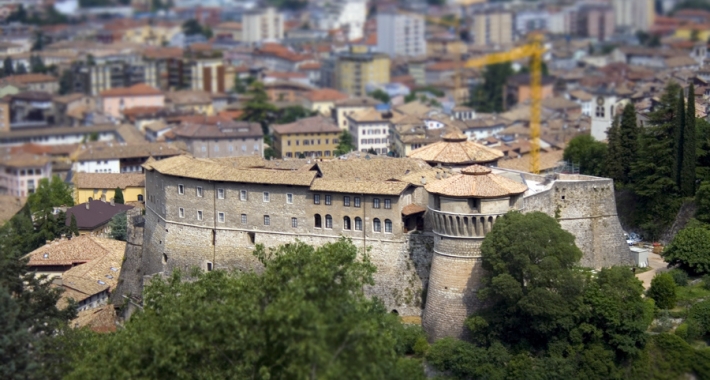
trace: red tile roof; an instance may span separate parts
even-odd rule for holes
[[[142,96],[161,95],[162,93],[160,90],[148,85],[143,83],[140,83],[130,87],[115,88],[103,91],[101,94],[102,97],[119,97]]]

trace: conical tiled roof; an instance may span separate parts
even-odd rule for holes
[[[473,165],[462,169],[461,173],[426,185],[425,188],[429,193],[434,193],[446,196],[457,197],[484,198],[495,198],[508,196],[522,193],[527,190],[527,186],[523,184],[492,173],[491,169],[478,165]]]
[[[489,163],[496,161],[503,157],[503,153],[499,151],[468,140],[466,136],[459,132],[452,132],[443,136],[443,141],[438,142],[422,147],[411,152],[408,157],[421,159],[431,164],[465,165]]]

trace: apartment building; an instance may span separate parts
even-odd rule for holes
[[[283,39],[284,33],[284,16],[272,7],[253,11],[244,14],[242,21],[242,42],[253,44],[265,41]]]
[[[612,3],[614,14],[616,27],[632,30],[641,31],[648,31],[654,23],[655,17],[655,5],[654,0],[613,0]]]
[[[598,41],[607,41],[613,34],[616,26],[614,10],[611,6],[603,4],[587,4],[580,7],[577,16],[577,29],[575,34],[581,36],[595,39]]]
[[[366,87],[367,84],[385,84],[390,82],[390,59],[388,55],[383,53],[376,53],[371,51],[368,46],[352,46],[349,52],[340,54],[336,63],[336,75],[337,89],[351,96],[363,96],[367,94]]]
[[[301,119],[293,123],[271,126],[270,128],[274,137],[274,148],[279,156],[283,158],[316,157],[333,157],[338,144],[338,139],[342,131],[335,124],[332,119],[321,116],[316,116],[308,118]]]
[[[4,156],[0,157],[0,194],[25,197],[33,193],[39,185],[39,181],[44,178],[51,178],[52,174],[52,164],[49,156],[42,156],[26,153],[4,153]]]
[[[219,121],[215,123],[208,123],[206,118],[204,123],[195,123],[187,122],[173,129],[174,139],[185,143],[187,149],[195,158],[212,158],[246,156],[263,156],[263,132],[260,124],[251,122]]]
[[[427,42],[425,38],[425,20],[424,15],[400,12],[395,8],[392,7],[378,11],[376,20],[377,24],[377,51],[388,54],[391,56],[418,56],[427,54]]]
[[[492,46],[507,45],[513,43],[513,14],[509,11],[494,9],[490,9],[474,13],[471,18],[472,22],[471,32],[472,42],[473,46]]]

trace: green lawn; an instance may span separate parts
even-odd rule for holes
[[[694,285],[690,285],[683,287],[678,287],[676,292],[679,305],[683,300],[684,301],[695,303],[707,298],[710,297],[710,290],[704,288],[703,284],[704,283],[700,282]]]

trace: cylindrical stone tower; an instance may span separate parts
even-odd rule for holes
[[[492,228],[497,219],[512,209],[518,209],[522,200],[522,194],[528,189],[525,184],[492,173],[491,169],[478,165],[474,165],[463,169],[459,174],[433,182],[425,187],[430,194],[428,212],[436,236],[426,302],[423,317],[423,326],[430,340],[436,340],[448,336],[460,338],[465,337],[467,331],[464,325],[464,320],[481,306],[477,296],[483,274],[480,247],[485,236]]]

